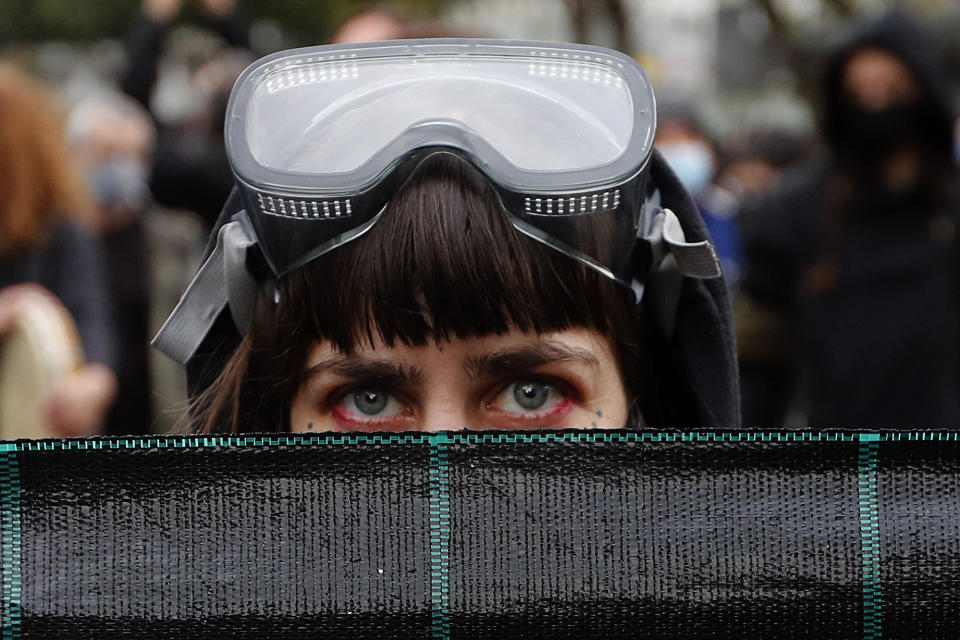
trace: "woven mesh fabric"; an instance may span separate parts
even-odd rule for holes
[[[22,442],[0,445],[0,519],[2,523],[3,638],[531,638],[953,638],[960,624],[960,434],[910,432],[661,433],[575,431],[163,438]]]

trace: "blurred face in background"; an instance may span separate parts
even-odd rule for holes
[[[77,150],[77,158],[85,167],[94,167],[115,156],[124,156],[143,164],[149,163],[153,142],[153,133],[148,123],[125,117],[121,114],[106,107],[98,107],[92,115],[84,147]]]
[[[850,56],[845,67],[842,80],[845,97],[849,102],[869,111],[880,111],[896,107],[911,105],[919,101],[921,92],[918,82],[909,68],[898,57],[880,48],[873,47],[861,49]]]
[[[735,185],[734,191],[740,194],[760,194],[768,192],[775,188],[782,172],[779,168],[760,157],[744,157],[731,162],[718,179],[718,184],[729,188],[731,185]]]
[[[77,107],[68,120],[68,133],[73,154],[86,177],[92,193],[102,213],[102,221],[106,229],[122,226],[138,214],[151,201],[148,179],[155,136],[153,125],[145,113],[140,113],[137,105],[118,104],[94,99]]]
[[[844,134],[849,148],[857,150],[862,158],[870,162],[894,157],[904,150],[914,149],[923,143],[927,117],[922,104],[922,89],[916,77],[907,65],[892,53],[877,47],[868,47],[854,52],[848,59],[843,69],[841,80]],[[895,179],[899,183],[914,183],[918,178],[919,167],[911,165],[905,176]]]
[[[711,185],[715,170],[715,155],[712,145],[698,129],[686,119],[666,116],[657,123],[656,146],[687,191],[695,197],[705,192]]]
[[[332,38],[332,42],[337,43],[370,42],[402,38],[405,26],[402,20],[398,17],[388,12],[374,9],[362,12],[350,18],[339,27]]]

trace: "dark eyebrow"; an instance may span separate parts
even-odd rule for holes
[[[325,358],[308,367],[304,373],[304,380],[329,372],[351,380],[375,382],[382,384],[400,384],[418,386],[422,384],[423,374],[419,368],[385,360],[377,360],[355,355],[334,355]]]
[[[531,370],[548,363],[574,361],[593,366],[600,365],[597,356],[590,350],[571,346],[555,341],[544,341],[539,343],[508,348],[485,354],[468,358],[463,367],[469,377],[475,379],[480,377],[509,375]]]

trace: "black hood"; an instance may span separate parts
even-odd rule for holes
[[[822,83],[821,125],[826,141],[835,152],[844,141],[844,103],[842,91],[842,76],[846,63],[855,52],[870,47],[880,48],[894,55],[910,69],[920,85],[924,128],[930,140],[943,147],[938,149],[948,158],[952,152],[955,110],[951,93],[950,77],[944,65],[942,54],[934,44],[933,36],[906,13],[892,12],[857,27],[828,54],[823,70]]]
[[[662,426],[702,428],[707,427],[735,428],[741,425],[739,376],[731,310],[724,278],[706,279],[684,278],[671,338],[657,335],[654,341],[664,340],[665,350],[655,355],[653,370],[659,379],[657,393],[662,413],[656,421]],[[661,194],[663,207],[673,210],[678,217],[688,241],[694,242],[710,238],[697,206],[659,153],[655,151],[651,165],[651,177]],[[657,304],[656,282],[651,282],[644,302],[647,307]],[[658,371],[671,373],[671,377],[657,375]]]
[[[736,428],[740,426],[740,407],[738,373],[730,307],[724,278],[702,280],[686,277],[679,288],[649,282],[644,299],[644,322],[647,327],[656,326],[661,300],[678,300],[669,338],[659,329],[650,339],[654,378],[650,383],[659,415],[646,417],[651,425],[667,427],[714,428]],[[187,365],[188,390],[191,397],[196,397],[214,381],[239,343],[240,337],[228,309],[222,312],[194,357]],[[680,222],[688,242],[696,242],[709,237],[697,207],[659,154],[655,151],[651,164],[652,181],[660,191],[663,206],[673,210]],[[244,207],[239,191],[235,189],[227,201],[211,234],[204,256],[204,262],[213,251],[220,228]]]

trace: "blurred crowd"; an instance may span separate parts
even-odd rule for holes
[[[663,107],[657,139],[661,151],[698,202],[715,243],[732,292],[739,353],[744,425],[751,427],[943,427],[960,422],[960,260],[955,229],[960,212],[960,138],[954,105],[959,92],[929,34],[905,13],[890,13],[849,29],[823,61],[817,99],[819,136],[804,140],[775,131],[753,131],[734,141],[717,143],[699,123],[694,108]]]
[[[930,427],[960,424],[960,253],[955,232],[960,210],[960,125],[952,106],[960,91],[945,69],[931,40],[910,17],[895,12],[850,29],[825,62],[817,101],[819,132],[805,135],[766,126],[719,139],[704,122],[696,102],[661,102],[656,145],[701,208],[732,292],[739,348],[745,426]],[[147,344],[195,273],[211,226],[234,183],[224,150],[223,129],[227,100],[235,78],[255,57],[250,48],[251,21],[232,0],[198,0],[209,31],[217,34],[220,46],[192,69],[189,84],[197,107],[174,125],[156,116],[151,107],[171,28],[184,0],[144,0],[124,39],[125,65],[113,84],[59,105],[41,82],[8,63],[0,65],[0,231],[0,335],[14,331],[25,297],[38,292],[58,298],[74,318],[87,363],[55,385],[44,407],[52,435],[127,434],[170,431],[185,410],[184,383],[177,365],[150,351]],[[359,11],[338,25],[332,40],[343,42],[462,34],[435,22],[413,20],[385,6]]]

